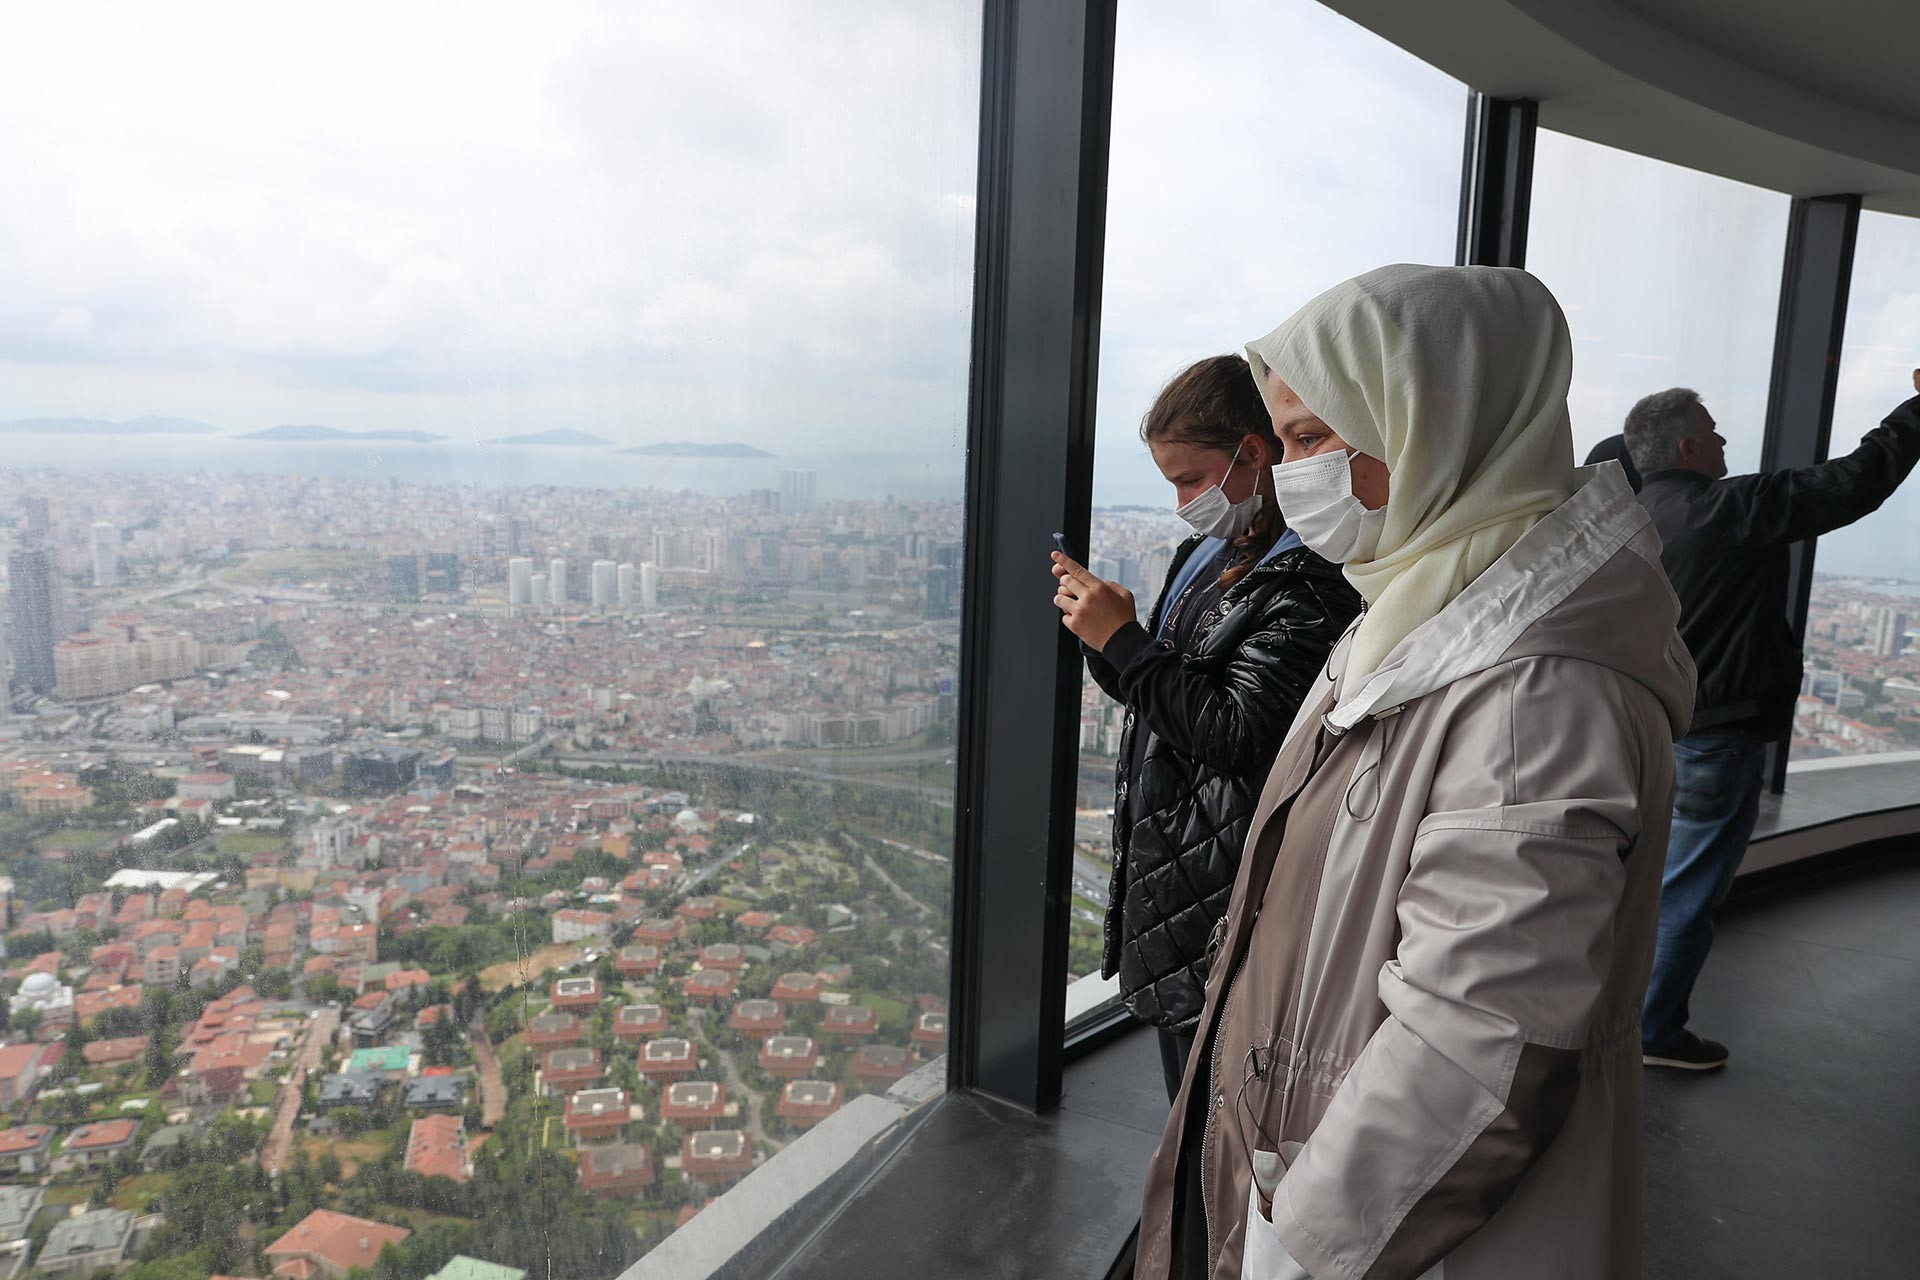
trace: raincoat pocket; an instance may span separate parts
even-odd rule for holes
[[[1269,1216],[1269,1208],[1280,1179],[1301,1148],[1301,1142],[1281,1142],[1279,1152],[1253,1150],[1251,1158],[1254,1179],[1249,1191],[1241,1270],[1241,1280],[1311,1280],[1309,1273],[1296,1262],[1279,1241]]]
[[[1241,1280],[1314,1280],[1311,1276],[1291,1255],[1279,1241],[1270,1219],[1270,1206],[1280,1180],[1302,1148],[1302,1142],[1281,1142],[1279,1152],[1256,1150],[1252,1153],[1253,1183],[1250,1187],[1242,1257]],[[1435,1264],[1417,1280],[1444,1280],[1444,1261]]]

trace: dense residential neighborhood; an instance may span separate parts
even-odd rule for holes
[[[43,837],[11,861],[7,1039],[0,1051],[0,1164],[18,1232],[7,1255],[48,1276],[124,1266],[157,1276],[182,1255],[231,1275],[425,1275],[408,1249],[436,1265],[488,1234],[482,1205],[530,1179],[580,1221],[584,1235],[630,1258],[859,1092],[878,1092],[945,1049],[941,924],[902,886],[910,857],[851,831],[786,838],[772,816],[699,806],[681,790],[525,774],[347,808],[384,846],[380,864],[322,871],[270,850],[209,872],[114,868],[125,841],[77,853]],[[563,857],[550,834],[537,872],[490,834],[558,814],[568,815]],[[26,907],[54,883],[91,885],[70,907]],[[471,863],[437,853],[472,834],[488,856]],[[436,1234],[441,1248],[408,1246],[416,1231]]]
[[[862,1094],[883,1094],[946,1051],[957,506],[926,503],[822,504],[799,500],[649,494],[651,535],[634,533],[631,494],[528,490],[518,510],[471,519],[474,497],[437,486],[310,480],[207,494],[176,477],[42,474],[0,477],[0,536],[10,543],[10,693],[0,728],[0,1279],[116,1272],[140,1280],[371,1275],[386,1280],[612,1276]],[[75,559],[105,519],[128,531],[107,578]],[[48,671],[18,645],[35,628],[53,637]],[[368,528],[384,531],[347,558],[323,550]],[[565,590],[521,582],[532,554]],[[644,559],[646,576],[593,572]]]

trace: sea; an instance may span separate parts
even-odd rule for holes
[[[647,488],[725,496],[781,487],[781,472],[802,470],[816,473],[818,497],[830,500],[961,500],[965,482],[965,449],[946,443],[922,453],[796,452],[773,457],[717,458],[636,455],[594,445],[507,445],[446,442],[344,441],[307,442],[256,440],[218,435],[0,433],[0,469],[150,474],[197,472],[237,475],[326,475],[359,480],[398,479],[406,483],[475,485],[485,488],[544,486],[598,489]],[[1095,496],[1096,505],[1170,505],[1170,489],[1151,465],[1099,468]]]
[[[736,458],[644,456],[593,445],[501,445],[443,442],[254,440],[217,435],[149,435],[0,433],[0,468],[150,474],[206,471],[234,475],[326,475],[364,481],[391,478],[414,484],[453,484],[489,487],[650,488],[725,496],[757,489],[779,489],[782,471],[815,471],[818,495],[824,498],[960,499],[964,485],[964,457],[948,449],[929,456],[828,453]]]

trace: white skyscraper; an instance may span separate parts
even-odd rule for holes
[[[94,584],[96,588],[117,585],[120,539],[120,531],[111,522],[97,521],[91,525],[91,543]]]
[[[550,561],[547,579],[548,593],[551,603],[557,606],[564,606],[568,599],[567,564],[563,558],[554,558]]]
[[[613,607],[617,600],[618,587],[617,564],[610,560],[595,560],[592,565],[591,582],[591,604],[598,609]]]
[[[726,565],[726,548],[724,536],[716,532],[709,532],[705,538],[705,568],[710,575],[719,576],[724,574]]]
[[[616,581],[617,602],[621,608],[633,607],[636,582],[635,566],[630,563],[621,563],[617,566]]]
[[[543,573],[533,573],[529,581],[529,601],[532,606],[546,606],[549,602],[548,576]]]
[[[817,489],[817,473],[812,471],[781,471],[780,476],[780,509],[783,514],[796,514],[812,509],[815,504]]]
[[[649,562],[639,565],[639,605],[642,610],[650,611],[656,609],[659,577],[659,566]]]
[[[508,563],[509,589],[509,605],[526,605],[533,602],[531,591],[532,561],[527,558],[511,558]]]
[[[652,549],[651,562],[658,567],[664,568],[670,564],[669,552],[671,538],[666,532],[657,530],[651,536],[651,545]]]

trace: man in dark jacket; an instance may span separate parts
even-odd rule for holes
[[[1901,405],[1850,454],[1811,467],[1727,478],[1723,440],[1695,391],[1673,388],[1644,398],[1628,414],[1624,435],[1634,463],[1644,479],[1639,501],[1651,513],[1663,543],[1662,562],[1681,603],[1680,630],[1698,669],[1699,686],[1691,732],[1676,743],[1676,784],[1656,955],[1643,1014],[1643,1058],[1647,1065],[1707,1071],[1724,1065],[1728,1050],[1687,1030],[1689,996],[1712,943],[1712,912],[1730,888],[1756,822],[1766,744],[1789,730],[1803,672],[1800,648],[1788,620],[1789,544],[1844,527],[1876,510],[1920,460],[1920,396]]]

